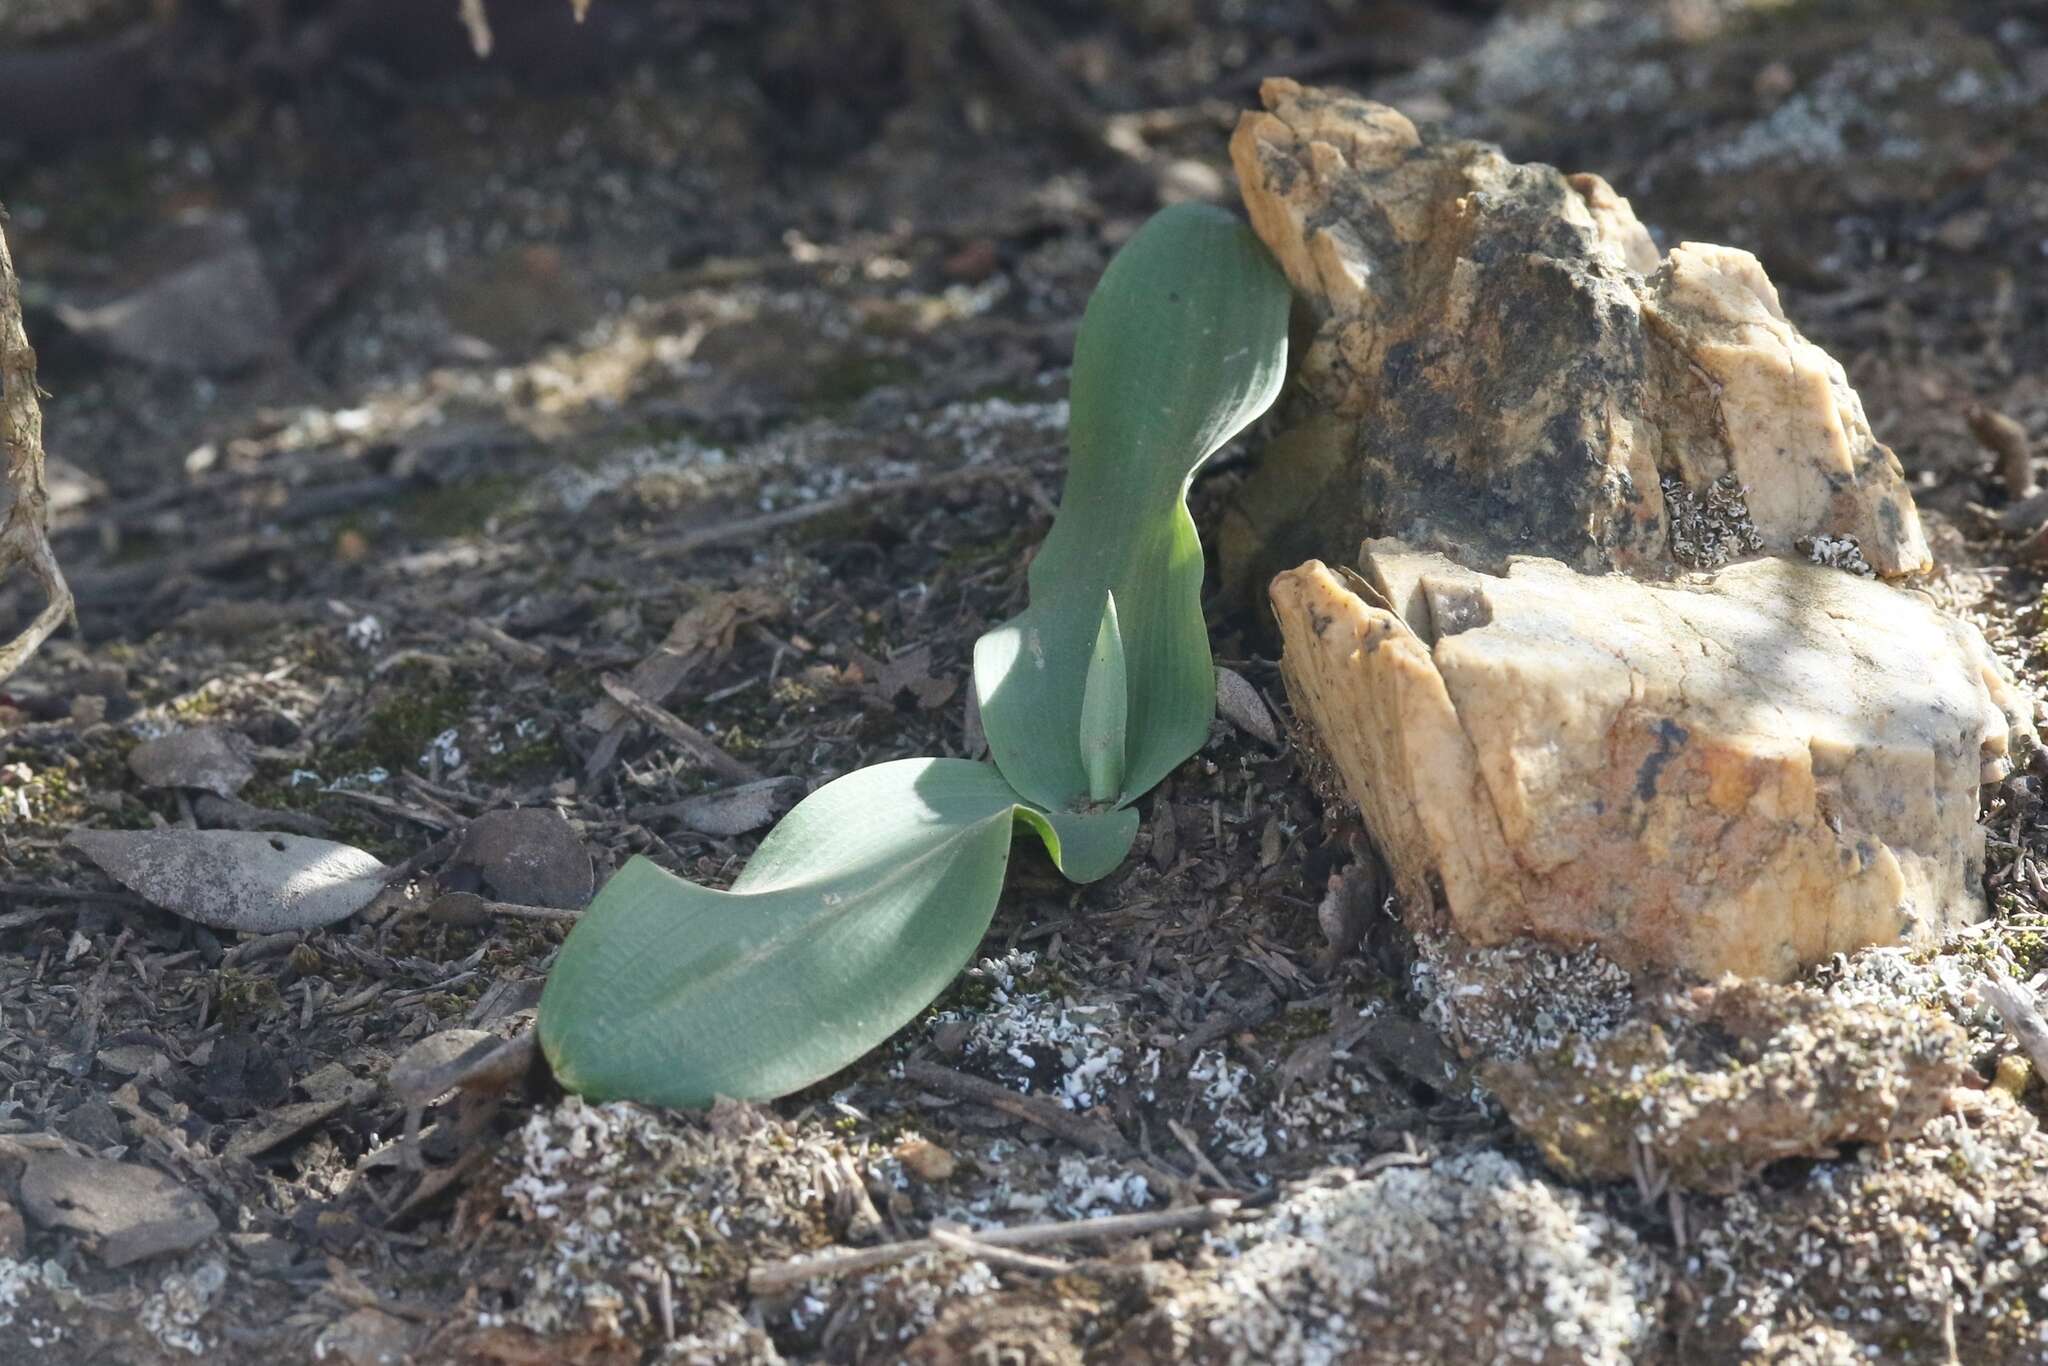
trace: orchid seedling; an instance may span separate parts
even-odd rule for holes
[[[1070,394],[1069,473],[1052,530],[1030,569],[1027,610],[976,642],[973,677],[992,762],[910,758],[855,771],[814,791],[771,831],[729,890],[702,888],[635,856],[607,883],[566,940],[539,1002],[539,1043],[562,1085],[590,1097],[682,1106],[783,1096],[836,1072],[891,1036],[936,998],[969,962],[995,915],[1016,826],[1033,830],[1065,876],[1083,884],[1111,873],[1127,856],[1140,824],[1133,803],[1200,747],[1213,720],[1216,683],[1199,599],[1204,560],[1185,497],[1199,466],[1271,405],[1283,381],[1290,296],[1285,279],[1250,229],[1214,206],[1177,205],[1158,213],[1115,256],[1091,297],[1077,338]]]

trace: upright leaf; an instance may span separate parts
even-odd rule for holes
[[[845,776],[806,798],[771,832],[729,892],[701,888],[636,857],[609,881],[566,941],[541,998],[538,1026],[541,1046],[561,1083],[590,1097],[693,1107],[721,1094],[749,1100],[780,1096],[831,1074],[887,1038],[936,997],[968,961],[987,929],[999,896],[1015,821],[1020,817],[1040,833],[1069,876],[1099,876],[1120,862],[1136,832],[1135,812],[1051,816],[1020,807],[1017,795],[988,764],[950,759],[889,762]]]
[[[1188,486],[1200,464],[1271,404],[1284,378],[1289,291],[1284,278],[1251,231],[1219,208],[1181,204],[1157,214],[1112,260],[1088,305],[1076,345],[1070,400],[1070,467],[1057,518],[1030,572],[1031,603],[1023,614],[979,639],[974,664],[983,725],[996,765],[1023,797],[1054,810],[1075,808],[1091,800],[1090,774],[1080,743],[1083,702],[1105,597],[1114,594],[1126,663],[1128,719],[1119,805],[1147,791],[1203,742],[1214,708],[1214,682],[1199,597],[1203,566],[1199,540],[1184,502]]]
[[[1126,664],[1113,591],[1105,594],[1104,606],[1083,689],[1079,739],[1091,802],[1111,802],[1120,792],[1125,761],[1128,706]]]

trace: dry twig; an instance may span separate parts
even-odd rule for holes
[[[1069,1110],[1052,1101],[1010,1090],[1005,1087],[920,1058],[904,1062],[904,1078],[918,1085],[966,1101],[981,1104],[1042,1128],[1086,1151],[1099,1155],[1113,1155],[1129,1149],[1123,1135],[1110,1125]]]
[[[1070,1264],[1058,1259],[1010,1250],[980,1240],[964,1227],[945,1224],[934,1224],[928,1236],[932,1242],[948,1250],[980,1260],[992,1266],[1035,1274],[1061,1274],[1071,1269]]]
[[[961,9],[981,46],[1005,77],[1040,110],[1047,111],[1079,145],[1096,152],[1108,146],[1105,123],[1086,95],[1068,80],[1058,66],[1031,41],[999,0],[962,0]]]
[[[1981,992],[1994,1008],[2040,1075],[2048,1078],[2048,1024],[2031,990],[2024,983],[1988,976],[1980,984]]]
[[[762,775],[755,769],[734,758],[704,734],[638,694],[623,680],[613,675],[603,675],[599,681],[607,695],[630,715],[675,742],[697,763],[728,781],[747,782],[758,780]]]
[[[485,924],[491,917],[539,922],[575,922],[585,913],[579,909],[568,909],[503,902],[464,892],[449,892],[441,895],[426,906],[425,911],[429,918],[442,923],[462,925]]]
[[[1971,408],[1966,415],[1967,425],[1980,444],[1997,457],[1999,473],[2010,498],[2017,501],[2031,497],[2038,488],[2032,462],[2030,441],[2024,427],[2009,416],[1979,405]]]
[[[1212,1227],[1227,1220],[1240,1207],[1235,1200],[1219,1200],[1200,1205],[1120,1215],[980,1230],[971,1235],[971,1242],[984,1247],[1008,1249],[1072,1241],[1090,1241],[1143,1235],[1176,1229]],[[763,1294],[822,1279],[832,1279],[896,1264],[927,1252],[944,1250],[963,1241],[956,1228],[940,1225],[933,1230],[939,1236],[911,1239],[869,1248],[836,1250],[751,1268],[746,1281],[750,1293]]]
[[[15,501],[0,529],[0,580],[17,564],[25,564],[44,589],[47,606],[15,640],[0,645],[0,682],[14,674],[60,624],[74,617],[74,600],[47,539],[48,507],[41,439],[42,419],[37,396],[35,354],[27,339],[22,321],[19,285],[4,234],[0,231],[0,447],[4,447],[7,482]]]
[[[549,652],[544,648],[515,638],[499,628],[479,619],[468,619],[462,628],[468,636],[485,644],[514,664],[529,668],[544,668],[549,660]]]

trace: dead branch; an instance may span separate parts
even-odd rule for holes
[[[14,674],[61,624],[74,618],[74,600],[47,539],[48,507],[41,439],[42,425],[36,382],[36,359],[23,327],[19,286],[4,233],[0,231],[0,445],[5,451],[6,479],[15,499],[4,524],[0,524],[0,582],[18,564],[25,564],[44,590],[47,606],[15,640],[0,645],[0,682]]]
[[[1240,1208],[1236,1200],[1220,1200],[1198,1205],[1119,1215],[975,1231],[971,1243],[1001,1249],[1138,1236],[1177,1229],[1213,1227],[1226,1221]],[[757,1265],[748,1272],[747,1287],[754,1294],[770,1293],[820,1279],[832,1279],[896,1264],[926,1252],[958,1249],[964,1239],[955,1226],[937,1224],[932,1237],[916,1238],[863,1249],[835,1249],[777,1263]]]
[[[1105,122],[1085,94],[1073,85],[1052,59],[1033,43],[999,0],[962,0],[961,8],[984,52],[1018,91],[1040,109],[1049,113],[1063,130],[1081,146],[1094,152],[1109,146]]]
[[[1066,1109],[1052,1101],[1027,1095],[924,1059],[909,1059],[904,1064],[904,1076],[913,1083],[951,1097],[986,1106],[1039,1127],[1092,1154],[1109,1155],[1124,1152],[1130,1145],[1112,1125]]]

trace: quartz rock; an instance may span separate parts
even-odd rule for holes
[[[1877,574],[1891,578],[1929,568],[1929,550],[1898,460],[1875,438],[1840,365],[1796,331],[1756,258],[1733,248],[1685,243],[1662,255],[1626,201],[1601,178],[1511,162],[1489,144],[1437,137],[1387,106],[1274,79],[1261,88],[1264,111],[1243,115],[1231,151],[1251,220],[1315,320],[1285,430],[1241,493],[1220,534],[1226,584],[1246,592],[1309,556],[1341,563],[1366,536],[1392,536],[1478,566],[1498,567],[1511,555],[1545,555],[1587,572],[1709,567],[1752,550],[1804,554],[1815,537],[1850,544]],[[1685,535],[1693,503],[1732,503],[1728,535]]]
[[[1619,574],[1583,574],[1553,559],[1513,557],[1497,577],[1391,541],[1365,546],[1362,576],[1341,577],[1316,561],[1279,576],[1270,590],[1286,646],[1282,669],[1298,712],[1311,723],[1377,841],[1417,929],[1493,946],[1524,937],[1567,946],[1592,945],[1624,967],[1787,979],[1803,966],[1870,944],[1927,943],[1984,915],[1978,785],[2005,777],[2014,740],[2034,741],[2029,705],[2004,677],[1977,630],[1899,588],[1804,562],[1764,557],[1652,584]]]

